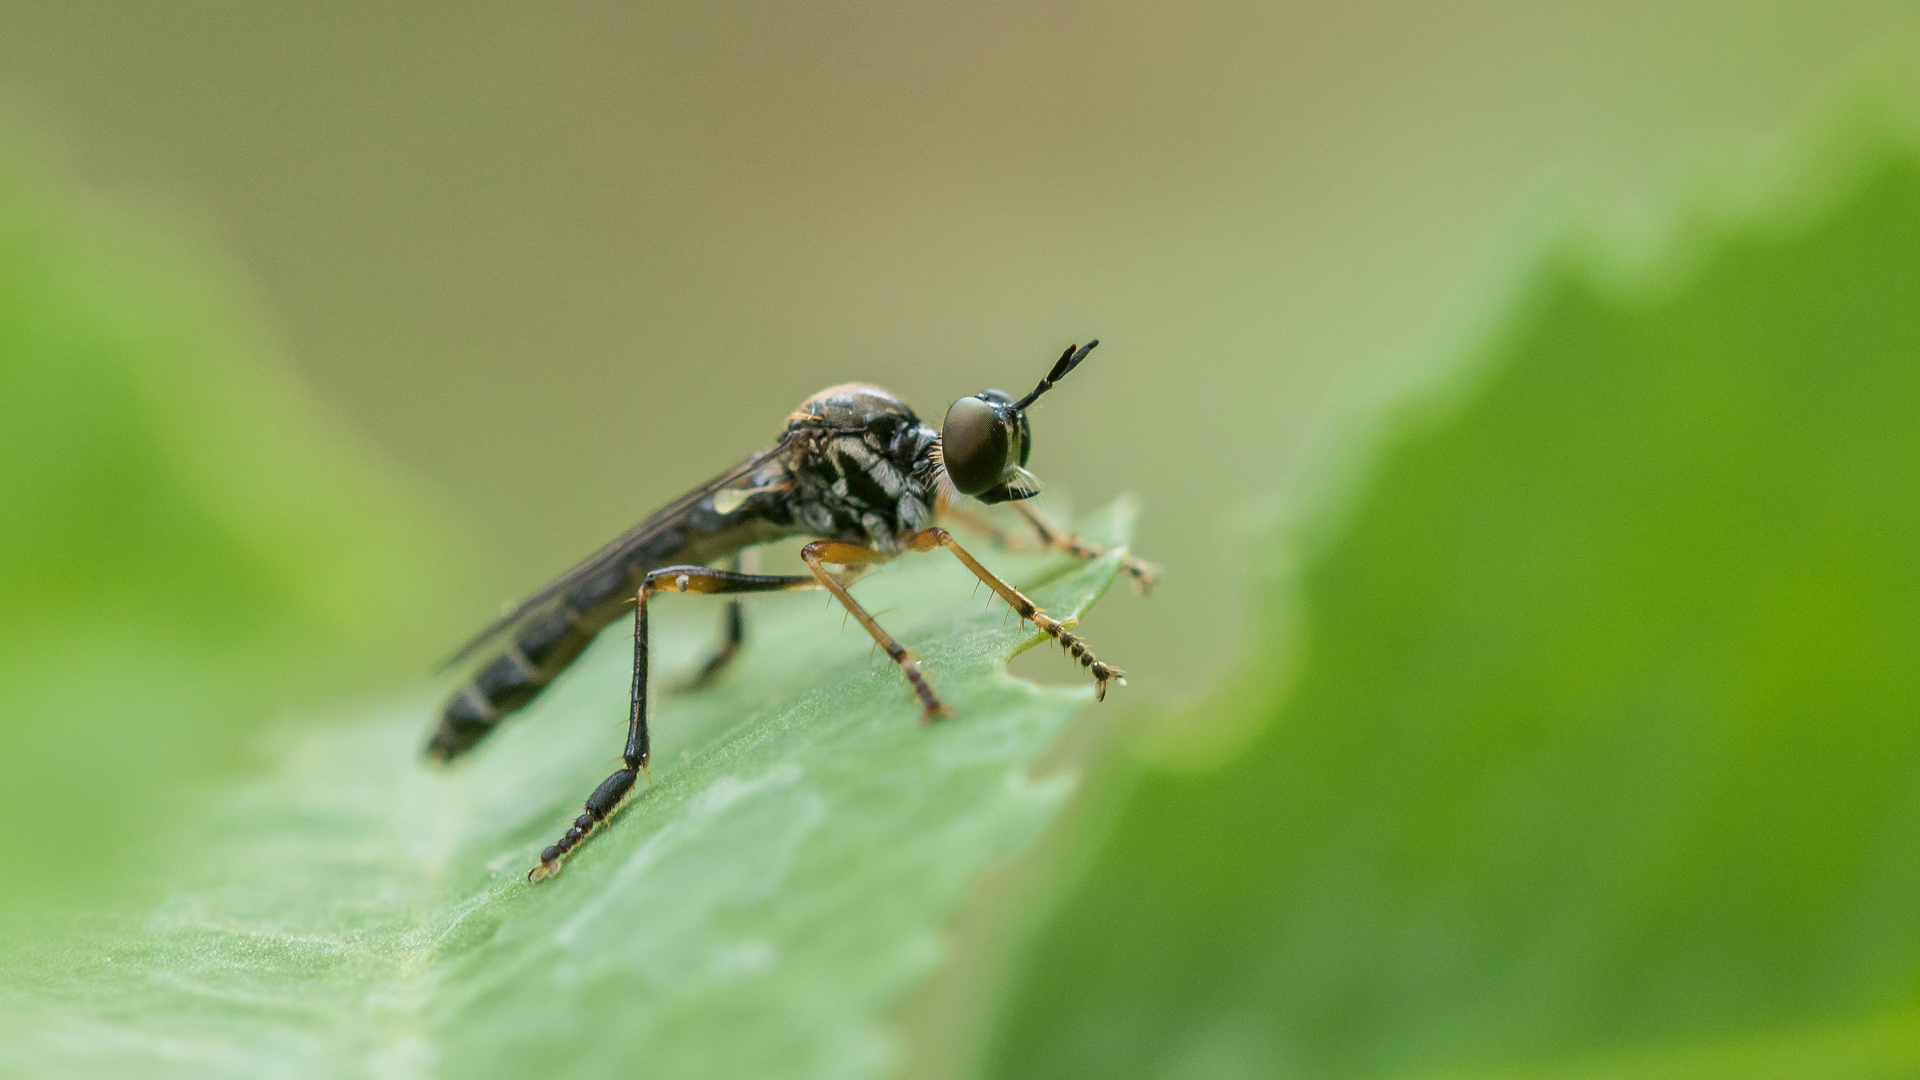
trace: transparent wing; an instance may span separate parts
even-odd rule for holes
[[[749,457],[662,507],[606,545],[522,601],[478,632],[436,667],[435,671],[444,671],[471,657],[489,643],[576,586],[630,555],[633,551],[662,530],[675,524],[695,505],[707,496],[736,482],[786,453],[796,438],[796,433],[788,433],[775,445]]]

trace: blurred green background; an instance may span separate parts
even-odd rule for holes
[[[224,260],[279,351],[332,415],[439,498],[460,523],[450,587],[433,598],[443,631],[391,643],[416,663],[695,479],[770,437],[791,404],[821,386],[858,378],[896,388],[930,417],[980,386],[1026,384],[1067,341],[1103,338],[1096,364],[1037,414],[1036,470],[1087,507],[1129,488],[1146,497],[1138,548],[1167,565],[1169,585],[1150,603],[1103,610],[1102,647],[1137,670],[1136,692],[1179,697],[1205,685],[1236,609],[1230,521],[1249,501],[1272,492],[1341,380],[1406,350],[1459,293],[1530,198],[1549,192],[1611,214],[1657,201],[1697,163],[1771,135],[1863,52],[1920,33],[1914,4],[1149,4],[344,4],[312,9],[233,3],[0,5],[0,98],[99,188],[155,203]]]
[[[907,1014],[913,1070],[930,1075],[1428,1075],[1551,1061],[1569,1075],[1692,1075],[1702,1041],[1726,1076],[1782,1054],[1811,1077],[1837,1052],[1857,1075],[1914,1075],[1907,689],[1911,559],[1902,417],[1913,350],[1913,165],[1897,151],[1780,202],[1781,143],[1863,70],[1910,106],[1920,10],[1911,4],[1151,6],[346,6],[332,8],[0,4],[0,677],[10,686],[0,808],[0,896],[82,907],[128,898],[119,869],[202,788],[260,764],[254,736],[277,719],[410,687],[461,634],[676,492],[766,440],[805,393],[850,378],[891,386],[934,419],[960,393],[1029,384],[1065,342],[1102,337],[1096,359],[1036,413],[1035,471],[1085,508],[1129,489],[1144,497],[1136,548],[1167,568],[1152,599],[1111,598],[1087,632],[1134,680],[1107,712],[1160,733],[1167,774],[1108,744],[1076,827],[1054,839],[1058,878],[996,880],[959,925],[963,960]],[[1389,433],[1380,483],[1351,522],[1323,508],[1305,543],[1245,540],[1302,460],[1416,358],[1461,354],[1500,376]],[[1608,267],[1679,245],[1660,277],[1610,293]],[[1575,220],[1598,242],[1536,265],[1541,240]],[[1775,209],[1730,241],[1706,227],[1758,201]],[[1788,518],[1806,526],[1771,547],[1738,539]],[[1607,650],[1645,630],[1666,643],[1645,656]],[[1767,613],[1807,632],[1743,637]]]

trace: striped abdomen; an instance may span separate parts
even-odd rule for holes
[[[620,564],[568,596],[563,606],[536,618],[515,634],[504,650],[479,668],[472,678],[449,697],[429,747],[430,756],[444,761],[465,752],[491,731],[498,722],[527,704],[587,647],[594,637],[626,611],[639,581],[630,564]]]
[[[443,762],[470,750],[500,722],[529,703],[584,651],[599,632],[629,612],[645,573],[673,563],[705,563],[788,533],[767,511],[775,508],[746,505],[730,514],[718,514],[707,497],[676,520],[641,538],[625,557],[575,583],[555,604],[512,630],[505,648],[479,667],[470,680],[450,694],[427,749],[430,756]]]

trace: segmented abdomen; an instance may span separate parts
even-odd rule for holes
[[[600,631],[630,612],[638,589],[647,571],[675,563],[702,564],[790,533],[773,506],[748,504],[728,515],[714,511],[710,497],[657,533],[644,538],[618,562],[580,581],[551,609],[532,618],[512,633],[508,646],[478,668],[473,677],[449,696],[427,750],[431,757],[445,761],[470,750],[500,722],[529,703],[586,649]]]
[[[481,666],[468,682],[454,692],[445,703],[439,725],[428,748],[432,757],[444,761],[465,752],[487,735],[499,722],[526,705],[578,656],[599,632],[626,613],[647,567],[622,562],[570,592],[562,606],[536,618],[516,633],[507,648]]]

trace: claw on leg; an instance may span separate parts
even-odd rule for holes
[[[528,874],[529,880],[536,883],[558,874],[562,866],[562,860],[597,826],[608,820],[633,787],[638,773],[638,769],[627,767],[616,771],[598,786],[585,802],[582,812],[561,839],[541,852],[540,861]]]
[[[1053,619],[1036,608],[1030,618],[1038,629],[1052,637],[1068,655],[1079,661],[1096,681],[1096,700],[1104,701],[1108,683],[1115,682],[1122,686],[1126,685],[1125,672],[1109,665],[1097,658],[1084,640],[1071,632],[1068,627],[1077,624],[1077,620],[1060,621]]]

